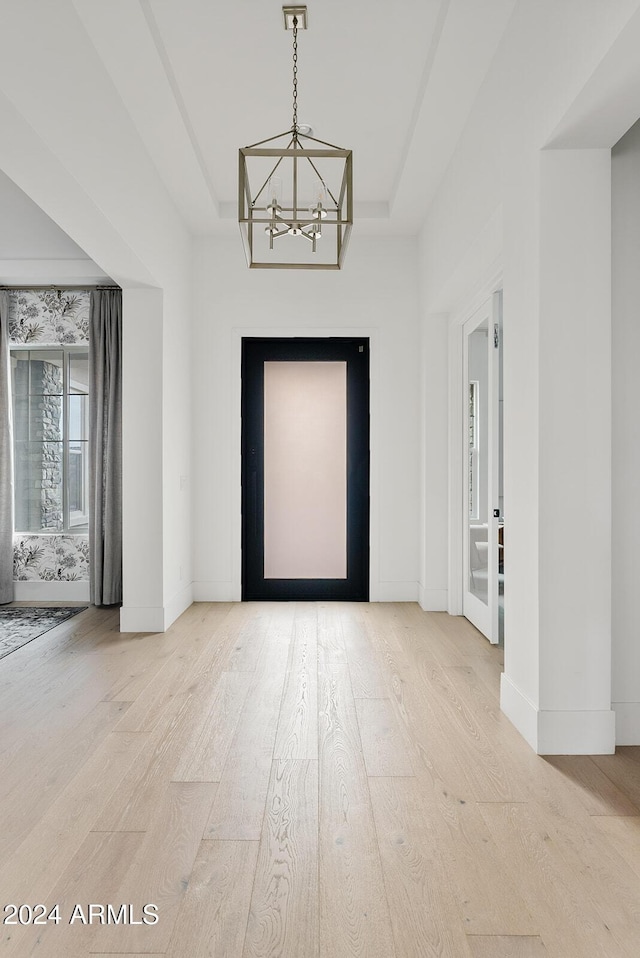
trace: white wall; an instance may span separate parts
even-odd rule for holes
[[[420,529],[419,602],[424,611],[446,611],[449,603],[448,577],[449,563],[449,544],[448,539],[450,486],[447,471],[449,433],[447,404],[449,383],[447,358],[448,336],[448,319],[445,314],[432,314],[421,321],[421,390],[420,395],[421,437],[419,531]]]
[[[609,504],[607,475],[610,435],[599,409],[594,438],[601,459],[580,498],[582,526],[565,492],[553,485],[553,452],[561,447],[558,432],[544,428],[554,419],[547,397],[555,395],[560,423],[570,423],[573,403],[565,387],[579,382],[581,355],[599,400],[605,396],[611,373],[607,367],[608,289],[606,166],[601,156],[577,158],[573,173],[558,168],[552,158],[544,172],[541,152],[550,142],[579,150],[610,147],[612,104],[618,125],[632,112],[638,88],[637,38],[640,21],[637,0],[542,0],[536,3],[519,0],[419,239],[423,322],[448,311],[453,323],[498,266],[502,269],[504,286],[504,466],[507,561],[505,572],[505,669],[501,706],[535,749],[548,752],[612,751],[613,727],[607,691],[610,635],[606,620]],[[562,593],[550,580],[557,538],[571,543],[568,562],[596,556],[587,580],[591,589],[598,579],[595,612],[577,575]],[[592,345],[579,341],[586,301],[588,329],[597,333]],[[556,263],[539,257],[556,229]],[[565,346],[564,324],[571,342],[580,343],[578,354]],[[580,206],[580,187],[596,189]],[[565,487],[579,467],[573,465],[562,477]],[[571,608],[575,613],[569,635],[560,626],[569,621]],[[562,337],[554,365],[554,332]],[[429,482],[440,489],[443,477],[431,476]],[[563,283],[563,266],[575,289]],[[561,203],[553,216],[552,197]],[[563,122],[575,114],[581,123]],[[571,175],[579,179],[572,191]]]
[[[611,657],[611,206],[610,149],[553,150],[542,152],[540,217],[539,410],[538,542],[539,550],[538,595],[539,607],[539,750],[554,753],[583,747],[593,753],[612,751],[615,732],[610,683]]]
[[[111,279],[91,261],[85,252],[10,179],[0,171],[0,207],[2,218],[2,229],[0,233],[0,281],[6,285],[32,284],[72,285],[108,283]]]
[[[636,599],[640,570],[640,511],[638,507],[638,477],[640,473],[640,441],[637,410],[638,398],[638,363],[640,355],[640,175],[640,120],[616,145],[612,152],[612,225],[613,301],[612,350],[612,452],[613,482],[612,513],[612,701],[616,716],[617,743],[625,745],[640,743],[640,632]]]
[[[125,539],[125,569],[137,571],[125,574],[121,627],[126,631],[155,631],[164,628],[191,602],[190,535],[190,412],[191,240],[118,94],[100,61],[71,0],[48,4],[23,0],[3,7],[3,40],[6,46],[0,65],[0,168],[77,243],[96,264],[124,288],[124,350],[136,350],[125,355],[125,433],[134,439],[125,443],[123,490],[125,512],[142,515]],[[24,37],[29,37],[29,70],[24,69]],[[148,386],[148,393],[139,404],[131,400]],[[145,297],[144,288],[155,288],[155,295]],[[143,358],[146,377],[139,377]]]
[[[195,249],[196,291],[196,323],[194,345],[194,594],[197,600],[240,599],[240,344],[242,335],[371,335],[371,600],[416,600],[418,596],[418,487],[420,428],[418,298],[415,242],[411,239],[380,240],[353,236],[343,272],[326,272],[247,270],[239,238],[199,240]]]

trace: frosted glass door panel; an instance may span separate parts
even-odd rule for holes
[[[345,579],[347,575],[347,484],[346,469],[347,439],[346,362],[266,361],[264,365],[264,579]]]

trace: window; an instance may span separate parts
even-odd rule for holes
[[[79,533],[88,531],[88,355],[86,348],[14,349],[11,354],[14,421],[15,532]]]

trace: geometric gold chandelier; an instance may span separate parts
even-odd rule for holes
[[[239,201],[238,218],[249,268],[286,269],[341,269],[353,222],[352,170],[352,152],[314,138],[298,124],[297,108],[298,84],[298,30],[307,28],[307,6],[283,6],[285,28],[293,32],[293,120],[291,129],[239,150]]]

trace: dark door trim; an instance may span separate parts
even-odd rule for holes
[[[369,601],[369,488],[370,484],[369,433],[369,338],[262,338],[244,337],[242,344],[242,600],[324,600]],[[264,361],[345,361],[347,366],[347,579],[264,579]]]

